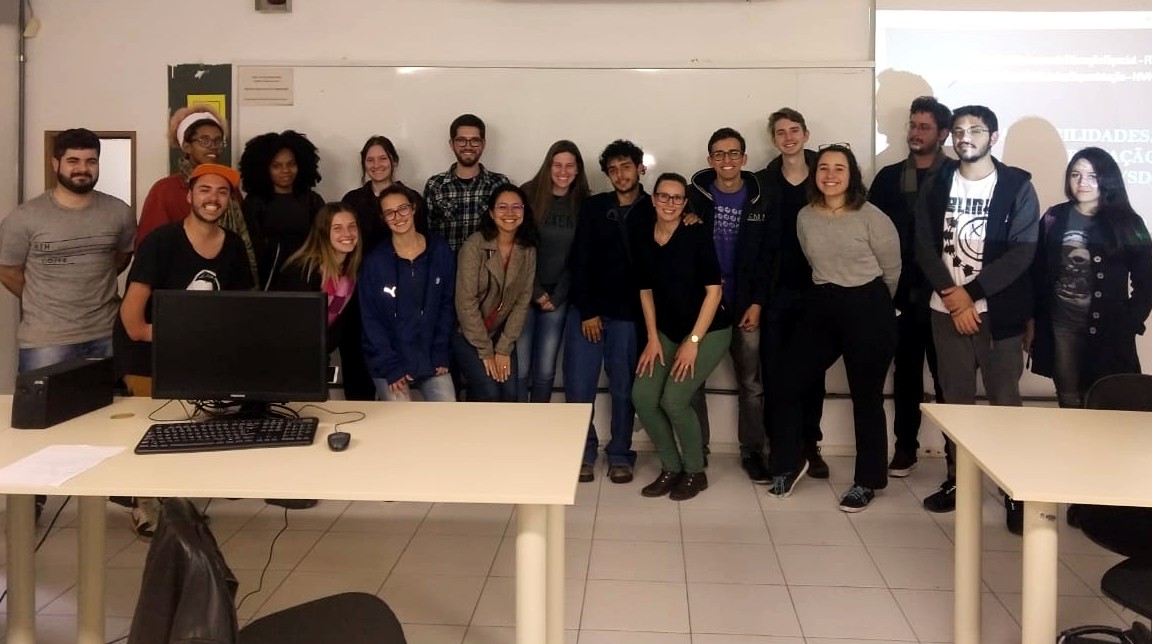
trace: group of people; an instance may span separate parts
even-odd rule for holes
[[[236,171],[218,162],[229,131],[224,119],[204,105],[177,110],[170,123],[170,142],[183,152],[179,170],[151,187],[138,223],[126,204],[97,191],[100,140],[84,129],[59,134],[53,152],[56,186],[18,208],[0,224],[0,281],[21,300],[20,371],[82,356],[113,355],[131,393],[150,392],[150,294],[158,288],[320,290],[328,295],[328,347],[340,353],[347,399],[409,400],[414,389],[427,401],[550,402],[562,350],[564,401],[593,403],[603,369],[612,401],[606,472],[612,483],[629,483],[634,475],[633,418],[638,416],[658,451],[662,472],[641,494],[686,501],[706,489],[710,433],[703,384],[725,355],[731,355],[739,391],[738,437],[743,470],[774,497],[787,498],[802,478],[830,476],[819,447],[825,371],[843,357],[853,406],[856,452],[854,480],[839,502],[845,512],[863,511],[892,477],[906,476],[916,466],[925,356],[935,380],[937,401],[972,405],[979,372],[992,405],[1018,405],[1026,352],[1036,373],[1053,377],[1061,406],[1080,406],[1087,386],[1105,374],[1140,371],[1134,343],[1152,307],[1152,241],[1127,197],[1120,170],[1108,152],[1092,147],[1075,153],[1065,173],[1066,201],[1041,215],[1029,174],[990,156],[999,135],[995,113],[978,104],[951,111],[931,97],[920,97],[910,106],[907,159],[881,170],[868,190],[852,148],[840,142],[809,150],[810,129],[799,111],[784,107],[768,117],[768,138],[780,154],[760,172],[749,172],[746,140],[736,129],[720,128],[707,140],[706,167],[690,176],[663,172],[645,192],[643,151],[629,140],[613,140],[597,158],[612,190],[591,195],[584,159],[575,143],[563,139],[550,146],[536,175],[520,187],[480,163],[487,141],[484,121],[468,113],[451,122],[448,143],[457,161],[416,192],[395,178],[401,159],[390,139],[373,135],[359,151],[364,183],[328,204],[314,190],[320,179],[318,150],[295,131],[263,134],[246,143]],[[930,511],[949,512],[955,503],[953,450],[948,444],[946,482],[923,503]],[[890,462],[882,387],[894,361],[896,446]],[[595,426],[590,426],[579,480],[594,481],[600,445]],[[116,279],[134,254],[123,300],[117,297]],[[1010,526],[1019,526],[1019,505],[1006,498]],[[943,154],[950,135],[957,159]]]

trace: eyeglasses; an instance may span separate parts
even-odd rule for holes
[[[686,201],[686,195],[673,195],[661,192],[658,192],[654,195],[658,203],[671,203],[675,205],[683,205]]]
[[[482,146],[484,142],[484,139],[479,137],[457,137],[453,139],[453,144],[460,148],[467,147],[478,148]]]
[[[384,210],[383,213],[384,220],[394,220],[403,217],[409,217],[414,211],[414,207],[410,204],[404,204],[394,209]]]
[[[227,141],[222,138],[216,138],[202,135],[190,139],[190,141],[204,148],[212,149],[223,148],[227,147]]]
[[[740,160],[744,155],[744,150],[734,149],[725,151],[721,150],[712,151],[709,155],[711,159],[718,161],[722,161],[726,159],[733,160]]]
[[[960,139],[965,138],[966,135],[974,138],[983,136],[991,131],[988,128],[976,126],[977,127],[963,128],[958,127],[951,130],[952,137],[955,139]]]
[[[522,214],[526,208],[523,203],[518,203],[512,204],[502,203],[494,206],[494,210],[498,213],[503,214],[511,213]]]
[[[851,145],[847,142],[837,142],[824,144],[818,146],[818,151],[822,151],[829,148],[841,148],[851,150]]]

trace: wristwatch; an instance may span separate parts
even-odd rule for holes
[[[700,336],[696,335],[697,334],[693,334],[689,336],[689,341],[694,344],[698,344],[700,341]]]

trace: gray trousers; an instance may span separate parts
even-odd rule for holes
[[[764,392],[760,359],[760,329],[749,332],[733,326],[729,352],[732,359],[738,391],[738,440],[742,457],[758,456],[762,458],[765,450],[766,436],[764,425]],[[700,388],[694,393],[690,403],[700,422],[705,454],[709,453],[710,426],[704,389]]]

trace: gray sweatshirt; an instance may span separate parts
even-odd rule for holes
[[[801,247],[813,270],[813,280],[817,285],[830,283],[846,287],[862,286],[881,276],[891,295],[895,294],[901,270],[901,259],[898,233],[890,218],[872,204],[865,202],[858,210],[835,216],[823,214],[811,206],[805,206],[798,214],[797,233]]]

